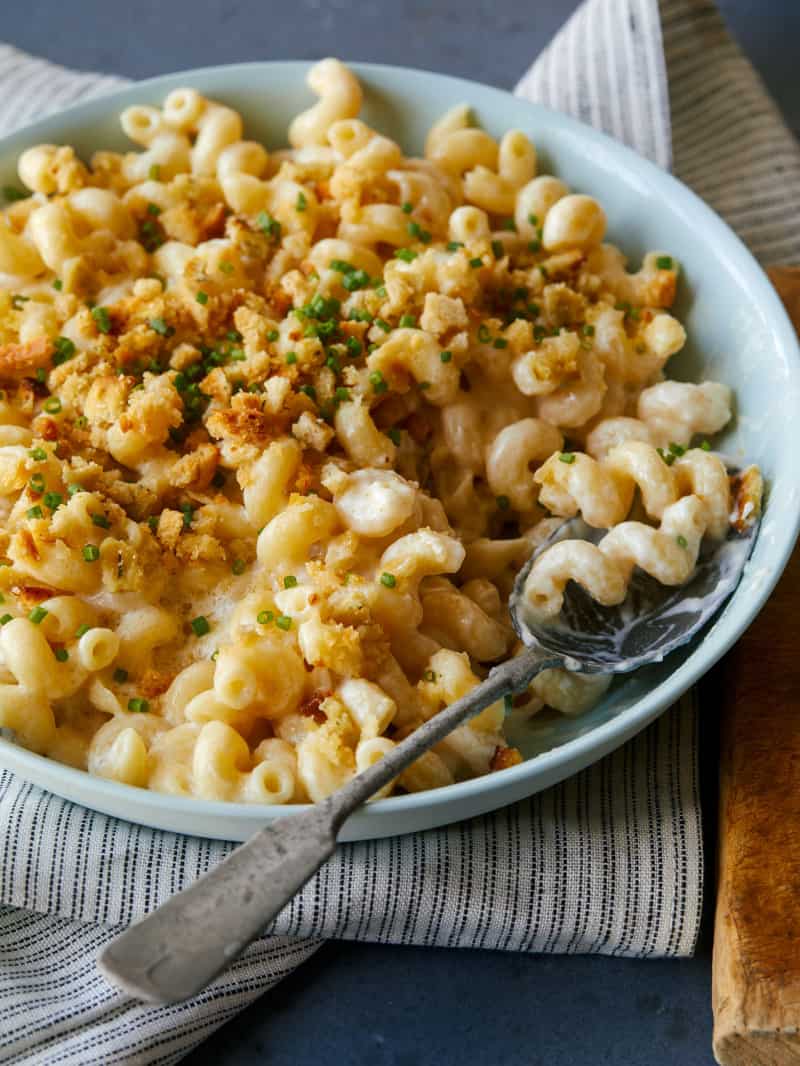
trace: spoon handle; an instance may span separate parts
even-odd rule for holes
[[[338,830],[352,812],[452,730],[496,700],[525,688],[539,672],[560,662],[534,645],[491,671],[487,678],[463,698],[442,710],[375,763],[321,803],[279,819],[258,832],[228,858],[112,941],[99,956],[98,964],[105,977],[131,995],[154,1003],[178,1002],[199,993],[253,941],[334,852]]]

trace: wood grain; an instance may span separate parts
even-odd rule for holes
[[[720,803],[719,889],[716,910],[713,969],[714,1054],[722,1066],[795,1066],[800,1063],[800,626],[796,622],[800,596],[800,550],[796,552],[766,607],[729,657],[723,676],[723,709]],[[800,268],[782,267],[769,272],[800,332]]]

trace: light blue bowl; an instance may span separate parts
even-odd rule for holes
[[[374,803],[346,823],[344,839],[363,839],[424,829],[486,812],[544,789],[606,755],[654,720],[731,647],[763,605],[789,557],[800,522],[800,357],[796,335],[766,275],[727,225],[682,184],[613,140],[569,118],[482,85],[425,72],[365,64],[353,65],[365,89],[364,119],[398,140],[407,152],[420,153],[427,128],[446,108],[466,100],[484,127],[497,137],[512,126],[526,131],[538,148],[541,172],[553,172],[577,190],[596,195],[608,213],[609,239],[623,248],[635,263],[649,248],[671,252],[682,264],[679,314],[687,326],[690,344],[669,366],[670,377],[688,380],[719,379],[736,389],[738,417],[721,442],[728,454],[760,464],[769,485],[768,505],[757,543],[740,587],[711,630],[697,643],[614,687],[603,702],[582,717],[546,720],[527,740],[526,762],[509,770],[427,793],[394,797]],[[39,142],[72,143],[87,157],[95,148],[130,149],[117,123],[119,110],[132,104],[160,104],[168,90],[187,84],[242,111],[248,135],[275,147],[284,145],[288,121],[314,99],[305,86],[306,62],[248,64],[192,71],[150,80],[37,123],[0,142],[0,185],[16,181],[14,160],[24,148]],[[261,807],[187,800],[116,784],[61,765],[0,740],[0,763],[38,785],[92,808],[155,827],[232,840],[245,839],[269,819],[286,815],[297,808]]]

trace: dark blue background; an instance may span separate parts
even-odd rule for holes
[[[227,1066],[263,1063],[272,1066],[484,1066],[712,1066],[710,999],[710,922],[708,913],[697,957],[683,961],[638,961],[585,957],[533,957],[502,953],[329,943],[308,963],[184,1060],[194,1066],[211,1061]],[[109,71],[136,78],[202,65],[260,59],[315,58],[327,55],[428,68],[510,88],[576,5],[576,0],[299,0],[280,3],[257,0],[81,0],[71,4],[61,0],[0,3],[3,16],[0,38],[68,66]],[[796,76],[800,22],[798,0],[720,0],[733,32],[755,63],[795,131],[800,132],[800,85]],[[716,689],[713,678],[706,684],[702,744],[709,874],[706,911],[713,895],[714,813],[716,798]]]

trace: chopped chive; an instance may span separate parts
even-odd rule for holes
[[[491,339],[491,334],[488,328],[485,324],[481,324],[478,329],[477,337],[480,342],[484,343],[488,343]]]
[[[449,350],[445,350],[440,352],[440,361],[443,363],[449,363],[452,359],[452,352]]]
[[[504,495],[501,495],[496,498],[497,507],[501,510],[508,510],[510,507],[510,500],[508,496]]]
[[[0,619],[0,625],[5,625],[13,619],[13,615],[6,613]]]
[[[242,574],[246,570],[246,565],[243,559],[237,558],[233,560],[231,568],[233,574],[238,576]]]
[[[266,337],[267,341],[272,342],[276,342],[279,338],[279,330],[273,329],[268,332]]]
[[[75,633],[76,639],[82,638],[92,627],[88,624],[83,623],[79,626]]]
[[[195,294],[196,303],[197,302],[202,305],[207,305],[209,297],[207,293],[201,290]]]
[[[537,239],[528,242],[527,247],[528,251],[535,253],[541,251],[541,241]]]
[[[111,322],[108,309],[102,306],[98,306],[91,309],[91,315],[99,332],[103,334],[109,334],[111,327]]]
[[[285,615],[280,615],[275,619],[275,623],[281,630],[287,631],[291,629],[292,623],[291,618]]]
[[[661,256],[656,259],[656,267],[661,270],[673,270],[673,259],[669,256]]]
[[[380,579],[380,583],[387,588],[394,588],[397,583],[396,578],[393,574],[386,572],[382,572]]]
[[[454,252],[463,247],[464,247],[463,242],[455,241],[449,241],[446,246],[447,251]]]
[[[587,336],[594,336],[595,332],[595,326],[590,324],[584,324],[581,328],[582,335]]]
[[[61,413],[62,407],[59,397],[50,397],[44,402],[43,407],[44,411],[51,414]]]
[[[432,237],[431,233],[423,228],[415,221],[408,222],[407,230],[411,236],[415,237],[423,243],[428,243],[431,241]]]
[[[344,288],[349,292],[353,292],[366,287],[369,283],[369,276],[364,270],[354,270],[343,277],[342,283]]]
[[[160,335],[165,337],[169,337],[174,333],[174,329],[172,327],[168,326],[163,317],[157,317],[148,321],[150,328]]]
[[[414,328],[416,325],[416,317],[409,314],[405,314],[400,317],[399,324],[399,328]]]
[[[299,192],[295,206],[295,210],[298,212],[302,212],[306,211],[307,207],[307,199],[302,191]]]
[[[677,544],[682,548],[688,548],[688,541],[683,535],[679,534],[676,538]]]
[[[32,491],[39,493],[43,492],[45,487],[45,480],[43,475],[39,473],[32,475],[29,481],[29,485]]]
[[[534,227],[538,226],[538,216],[533,213],[529,213],[528,218],[528,222]]]
[[[75,483],[70,483],[67,487],[67,494],[70,498],[79,492],[83,491],[83,486],[79,484]]]
[[[675,455],[669,452],[665,452],[662,448],[657,448],[658,453],[666,465],[670,466],[674,463],[675,459]]]
[[[565,464],[570,465],[574,463],[575,459],[575,453],[567,452],[561,452],[559,455],[559,460]]]
[[[101,528],[106,529],[110,529],[110,520],[103,514],[96,514],[92,513],[90,517],[94,525]]]
[[[700,443],[699,447],[703,450],[709,452],[711,451],[711,443],[707,440],[705,440]]]
[[[127,706],[128,710],[135,713],[147,713],[149,710],[149,703],[147,699],[136,697],[129,699]]]
[[[351,321],[367,322],[368,323],[372,322],[373,318],[365,309],[355,308],[349,312],[348,319]]]
[[[401,442],[401,435],[399,430],[395,428],[391,428],[386,431],[387,437],[397,446],[399,446]]]
[[[471,268],[475,269],[479,268],[483,266],[483,261],[481,257],[476,257],[469,260],[469,264]]]
[[[342,403],[350,401],[350,394],[348,389],[344,387],[337,387],[334,394],[334,398],[337,403]]]
[[[266,211],[261,211],[256,218],[256,225],[267,235],[274,238],[279,239],[281,235],[281,224]]]
[[[54,341],[55,352],[53,358],[53,365],[58,366],[72,358],[75,354],[76,348],[73,342],[68,338],[59,335]]]
[[[48,610],[38,605],[31,610],[28,616],[29,620],[34,624],[40,624],[48,614]]]
[[[118,683],[121,684],[125,683],[128,679],[128,671],[121,667],[117,667],[114,671],[113,676],[113,680]]]
[[[61,647],[54,650],[54,655],[57,661],[64,662],[68,660],[69,654],[66,648]]]
[[[43,367],[36,370],[35,377],[36,381],[40,383],[44,383],[46,379],[46,373]]]
[[[388,386],[381,371],[378,370],[373,372],[369,376],[369,380],[376,394],[386,393]]]
[[[497,337],[493,342],[493,347],[500,350],[508,347],[508,343],[507,339],[501,337]]]
[[[404,213],[409,214],[413,211],[413,205],[409,202],[403,202],[401,209]]]
[[[191,620],[190,625],[195,635],[199,637],[208,634],[210,631],[211,627],[206,617],[201,615]]]
[[[492,252],[496,259],[501,259],[505,254],[505,250],[502,242],[498,240],[493,240],[491,243]]]
[[[35,505],[27,510],[26,515],[28,519],[39,519],[43,518],[43,513],[42,509],[39,505]]]
[[[54,511],[63,504],[63,494],[56,492],[48,492],[43,497],[43,501],[45,505],[49,510]]]
[[[283,580],[284,588],[288,589],[296,587],[298,583],[296,577],[292,575],[286,575]]]
[[[81,415],[76,418],[74,423],[77,428],[81,429],[85,428],[88,424],[88,420],[85,416]]]
[[[270,610],[263,610],[257,614],[257,622],[262,625],[270,624],[274,619],[274,612]]]
[[[510,693],[506,693],[503,698],[504,706],[504,713],[509,714],[513,709],[513,695]]]
[[[423,672],[423,679],[427,682],[432,683],[436,681],[437,677],[436,673],[432,670],[428,669]]]
[[[227,261],[221,261],[219,264],[219,270],[228,276],[234,272],[234,266],[231,262]]]
[[[286,354],[285,359],[285,363],[288,365],[293,365],[297,363],[297,354],[293,351],[291,351]]]
[[[669,447],[669,452],[678,457],[680,457],[685,454],[687,448],[675,442],[670,442]]]
[[[86,562],[94,562],[98,560],[100,555],[99,547],[91,544],[88,544],[83,547],[82,552],[83,557]]]
[[[381,318],[376,318],[373,323],[377,326],[383,331],[387,333],[391,331],[392,328],[390,324]]]
[[[400,248],[395,250],[395,257],[400,259],[408,263],[412,262],[417,257],[417,253],[408,248]]]
[[[162,213],[162,209],[156,204],[152,202],[147,204],[146,210],[149,215],[156,217]]]
[[[27,199],[30,194],[13,186],[8,185],[3,187],[3,197],[7,203],[11,203],[26,199]]]
[[[305,384],[300,386],[298,391],[303,393],[311,399],[316,402],[317,395],[316,390],[312,385]]]

